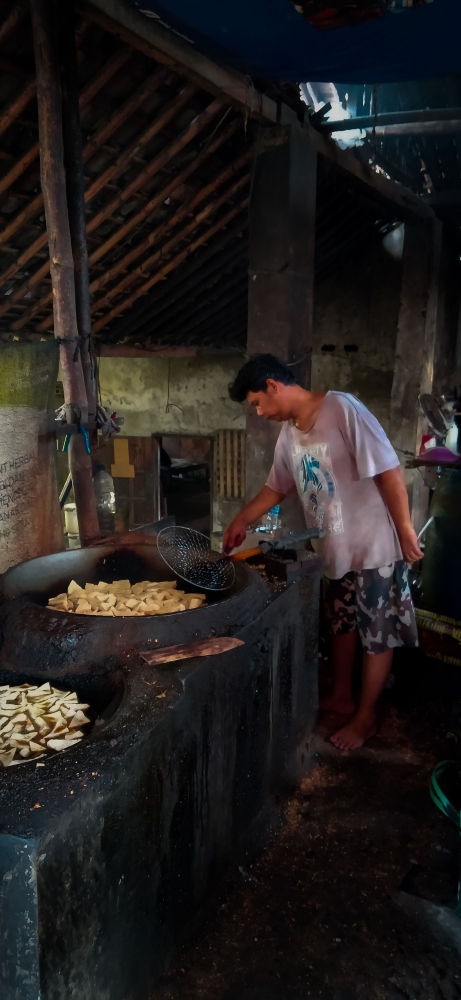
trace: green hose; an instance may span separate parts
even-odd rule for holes
[[[430,794],[433,801],[442,814],[456,825],[461,835],[461,812],[456,809],[446,796],[440,787],[437,779],[450,767],[455,766],[459,766],[459,762],[454,760],[447,760],[439,763],[435,767],[431,777],[430,788]],[[461,875],[458,883],[457,904],[456,912],[461,918]]]

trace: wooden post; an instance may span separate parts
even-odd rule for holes
[[[247,354],[270,353],[293,365],[292,372],[299,382],[307,388],[310,383],[310,356],[312,341],[317,156],[307,136],[296,126],[277,126],[264,130],[257,147],[250,208],[249,303]],[[246,488],[249,497],[254,495],[264,483],[272,462],[275,442],[281,428],[249,413],[247,421]]]
[[[79,88],[73,5],[72,0],[56,5],[59,36],[59,51],[61,66],[64,155],[70,235],[73,255],[77,324],[80,341],[80,349],[88,406],[88,418],[93,421],[96,415],[96,393],[95,360],[91,342],[91,310],[89,286],[89,271],[86,235],[85,198],[79,103]]]
[[[159,438],[152,434],[152,478],[153,482],[152,501],[152,520],[155,522],[160,520],[162,514],[161,509],[161,444]]]
[[[60,358],[67,417],[69,422],[86,421],[88,416],[88,404],[79,347],[75,297],[74,269],[70,236],[63,149],[61,88],[51,0],[31,0],[32,24],[36,67],[41,179],[48,239],[53,296],[54,332],[60,344]],[[99,537],[99,530],[92,481],[91,457],[86,453],[82,434],[74,434],[71,440],[69,456],[82,546]]]
[[[403,251],[402,278],[393,381],[392,385],[390,407],[390,439],[397,451],[402,465],[417,452],[426,425],[418,403],[418,395],[432,391],[435,349],[437,337],[440,268],[442,241],[442,224],[438,219],[426,220],[412,218],[406,220]],[[413,522],[417,531],[422,527],[426,518],[428,499],[428,491],[418,470],[404,470]]]

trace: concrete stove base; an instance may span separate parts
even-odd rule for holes
[[[173,953],[184,929],[227,864],[242,835],[292,765],[299,740],[313,727],[317,704],[318,574],[284,590],[255,620],[237,633],[246,645],[225,654],[157,671],[142,664],[135,654],[126,665],[126,692],[120,707],[107,726],[97,729],[77,748],[49,759],[44,766],[24,765],[0,773],[0,993],[5,1000],[147,1000],[156,979]]]

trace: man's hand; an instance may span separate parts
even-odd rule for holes
[[[422,558],[423,554],[419,545],[416,533],[411,523],[407,493],[403,478],[401,467],[397,467],[378,474],[374,478],[375,482],[387,507],[396,529],[402,551],[403,558],[407,563],[411,564]]]
[[[403,558],[407,563],[412,564],[423,558],[423,553],[420,548],[416,533],[412,525],[407,526],[409,527],[399,532],[399,539],[402,551]]]
[[[248,528],[246,517],[242,517],[241,512],[230,524],[224,532],[223,541],[223,553],[228,554],[234,549],[241,545],[245,539]]]

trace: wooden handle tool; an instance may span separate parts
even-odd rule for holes
[[[180,660],[190,658],[214,655],[233,649],[244,644],[244,641],[231,637],[215,637],[207,639],[190,641],[186,643],[163,647],[153,650],[141,651],[139,655],[143,658],[145,662],[152,666]]]

